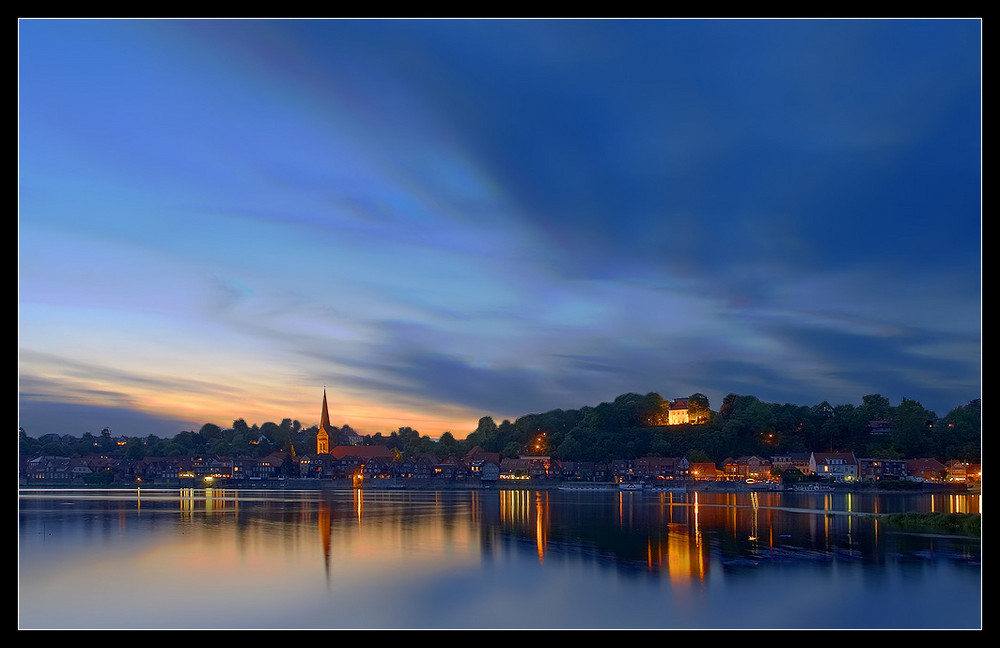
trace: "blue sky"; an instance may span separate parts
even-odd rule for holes
[[[865,394],[914,399],[940,415],[981,395],[981,22],[936,20],[25,20],[19,21],[19,420],[28,433],[172,434],[210,422],[318,421],[322,390],[327,389],[333,422],[370,433],[408,426],[435,437],[446,429],[462,439],[483,415],[513,419],[523,414],[599,404],[627,392],[707,396],[715,409],[727,393],[753,394],[769,402],[859,404]]]

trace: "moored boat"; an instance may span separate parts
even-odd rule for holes
[[[675,493],[686,493],[689,489],[685,486],[655,486],[645,489],[652,492]]]
[[[617,490],[613,484],[574,484],[572,485],[562,485],[557,488],[562,491],[581,492],[608,491]]]

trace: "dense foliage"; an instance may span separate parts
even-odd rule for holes
[[[657,394],[625,394],[608,403],[569,411],[558,410],[525,416],[498,426],[486,417],[467,441],[507,455],[531,450],[537,439],[544,439],[543,452],[565,460],[590,460],[627,459],[645,455],[686,456],[693,461],[721,461],[727,457],[754,454],[768,457],[780,453],[819,450],[852,450],[860,456],[889,458],[932,457],[978,461],[981,453],[980,432],[981,413],[979,401],[957,408],[941,419],[915,401],[905,399],[895,408],[881,395],[864,396],[861,406],[819,404],[811,407],[764,402],[752,396],[727,395],[717,412],[710,412],[705,423],[668,426],[648,424],[668,404]],[[871,428],[872,421],[887,421],[889,432]],[[705,397],[696,393],[688,401],[698,408]]]
[[[710,410],[707,397],[696,393],[688,399],[690,418],[705,422],[662,426],[669,403],[656,393],[643,395],[628,393],[596,406],[527,415],[498,424],[490,417],[482,417],[476,429],[461,441],[448,431],[436,441],[406,426],[388,435],[376,434],[365,437],[365,443],[385,445],[406,457],[428,452],[440,456],[461,455],[475,446],[510,457],[526,454],[548,455],[562,460],[605,461],[650,455],[687,457],[691,461],[721,461],[727,457],[754,454],[767,457],[782,453],[818,450],[852,450],[859,456],[889,458],[933,457],[978,462],[981,455],[981,409],[979,400],[956,408],[940,419],[915,401],[904,399],[897,407],[878,394],[864,396],[861,406],[820,404],[812,406],[766,403],[753,396],[727,395],[717,411]],[[305,428],[291,419],[250,426],[241,418],[228,428],[206,423],[198,432],[185,431],[168,440],[153,436],[129,438],[123,446],[107,429],[97,436],[86,432],[80,439],[38,440],[21,431],[21,453],[25,456],[49,455],[78,456],[99,453],[138,459],[144,456],[189,456],[197,453],[224,456],[264,456],[278,450],[310,454],[315,449],[316,427]],[[330,446],[345,443],[352,430],[346,425],[335,430]],[[885,421],[884,428],[872,428],[872,421]]]

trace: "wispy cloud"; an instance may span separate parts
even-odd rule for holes
[[[315,419],[317,394],[325,384],[343,414],[376,430],[414,424],[464,435],[482,414],[515,418],[526,411],[593,404],[627,391],[658,391],[670,397],[701,391],[716,404],[730,391],[792,402],[853,401],[870,392],[917,399],[942,412],[979,395],[981,366],[981,25],[975,20],[684,21],[25,20],[20,22],[19,335],[21,385],[46,384],[28,393],[110,405],[228,422],[238,416]]]

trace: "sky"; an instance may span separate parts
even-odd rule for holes
[[[867,394],[917,401],[940,416],[982,395],[982,24],[978,19],[744,20],[198,20],[19,20],[18,248],[19,424],[30,435],[100,433],[166,437],[210,423],[318,422],[325,389],[332,421],[370,435],[409,426],[423,434],[465,437],[483,416],[513,420],[525,414],[597,405],[629,392],[674,398],[704,393],[715,410],[730,392],[781,404],[859,404]]]

